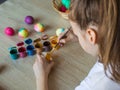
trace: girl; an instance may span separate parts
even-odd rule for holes
[[[83,48],[85,51],[94,56],[98,56],[99,57],[96,63],[91,70],[88,75],[75,90],[120,90],[120,0],[71,0],[71,6],[69,16],[69,20],[73,30],[73,34],[72,32],[67,35],[71,35],[66,39],[60,40],[60,42],[64,42],[69,39],[69,40],[74,38],[74,36],[77,37],[80,44]],[[53,66],[54,62],[48,63],[46,61],[43,56],[37,55],[37,58],[33,67],[35,73],[37,84],[37,90],[48,90],[47,79],[48,79],[48,75],[52,66]]]

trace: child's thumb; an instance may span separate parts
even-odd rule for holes
[[[42,57],[41,55],[37,54],[37,61],[42,63],[43,62]]]
[[[49,64],[49,68],[51,69],[54,65],[54,61],[51,61]]]
[[[48,74],[49,74],[51,70],[54,65],[54,62],[53,61],[49,63],[48,68]]]
[[[65,39],[61,39],[60,42],[61,43],[65,44],[66,42],[66,40]]]

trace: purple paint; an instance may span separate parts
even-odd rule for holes
[[[49,41],[45,41],[43,44],[43,51],[48,52],[52,50],[52,49],[51,45]]]

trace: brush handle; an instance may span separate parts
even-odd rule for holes
[[[68,28],[68,29],[64,34],[59,40],[66,38],[68,37],[66,36],[67,34],[71,29],[71,27]],[[51,50],[51,54],[59,44],[61,42],[58,42],[55,46],[54,48],[53,46],[52,52]]]
[[[68,37],[66,36],[67,34],[71,29],[71,27],[68,28],[68,29],[60,39],[60,40]],[[49,52],[49,56],[50,55],[54,52],[56,48],[59,44],[61,42],[59,42],[54,46],[56,47],[52,47],[54,48]]]
[[[60,39],[60,40],[68,37],[66,36],[67,34],[71,29],[71,27],[68,28],[68,29]]]

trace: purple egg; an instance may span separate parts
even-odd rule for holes
[[[31,16],[26,16],[24,21],[25,21],[26,24],[33,24],[34,22],[34,18]]]

